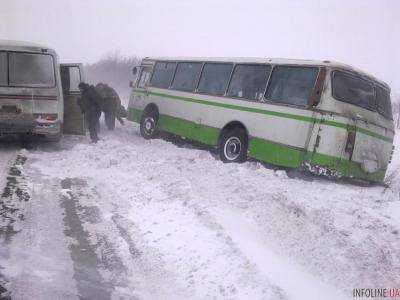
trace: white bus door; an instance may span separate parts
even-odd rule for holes
[[[77,103],[78,99],[81,95],[78,86],[80,82],[84,81],[83,74],[83,68],[82,64],[60,64],[60,71],[62,86],[64,103],[63,106],[64,111],[63,122],[63,133],[68,134],[85,135],[86,131],[85,120],[80,108]]]

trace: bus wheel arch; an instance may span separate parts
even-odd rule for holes
[[[244,124],[238,121],[232,121],[227,124],[222,129],[219,137],[218,148],[219,156],[223,162],[242,162],[246,161],[247,157],[247,151],[249,143],[249,136],[248,131]]]
[[[147,139],[151,139],[156,137],[158,133],[157,129],[157,125],[159,118],[159,111],[157,105],[153,103],[151,103],[147,105],[142,114],[140,124],[140,132],[143,138]]]

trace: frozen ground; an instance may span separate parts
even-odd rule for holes
[[[1,150],[0,180],[4,180],[4,170],[13,163],[7,182],[8,191],[0,200],[7,208],[0,221],[0,250],[0,293],[18,299],[180,299],[352,299],[352,288],[395,288],[400,281],[400,173],[400,154],[397,150],[389,171],[392,183],[389,188],[379,187],[366,188],[318,179],[290,179],[284,171],[270,170],[255,162],[240,164],[223,164],[210,153],[183,142],[176,144],[160,139],[148,141],[141,139],[137,125],[129,123],[111,133],[103,130],[101,142],[92,146],[85,138],[67,137],[57,146],[39,145],[30,150],[14,150],[9,146]],[[398,136],[395,144],[400,145]]]

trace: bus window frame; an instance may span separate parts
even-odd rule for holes
[[[149,83],[148,83],[147,87],[150,87],[162,89],[169,89],[172,87],[172,83],[174,79],[176,70],[177,69],[178,61],[160,60],[155,60],[151,70],[151,75],[149,79]],[[175,68],[174,68],[172,77],[167,88],[159,87],[152,85],[151,82],[155,73],[157,63],[175,63]]]
[[[189,60],[191,61],[176,61],[176,66],[174,72],[174,74],[172,80],[168,89],[180,92],[193,93],[198,93],[197,90],[199,83],[200,77],[202,73],[204,66],[204,61],[195,61]],[[177,89],[172,87],[175,79],[178,68],[179,63],[192,63],[201,64],[200,71],[195,82],[195,85],[193,91],[185,91]]]
[[[82,82],[83,74],[81,73],[83,73],[79,65],[74,64],[68,65],[70,64],[61,64],[64,66],[68,67],[69,70],[69,72],[71,68],[77,68],[79,73],[79,82]],[[69,89],[71,88],[70,86],[68,91],[66,91],[67,94],[72,95],[80,94],[81,93],[78,87],[78,90],[73,90]],[[61,71],[61,65],[60,67],[60,73]],[[70,72],[69,73],[69,78],[70,76]],[[62,84],[61,82],[61,86],[62,88]],[[64,94],[64,89],[63,92]]]
[[[333,69],[331,72],[331,94],[332,98],[343,103],[349,104],[354,106],[358,108],[365,109],[369,111],[377,113],[380,115],[382,115],[377,111],[376,92],[375,87],[376,83],[368,78],[364,76],[354,73],[350,71],[339,69]],[[372,109],[368,107],[361,106],[350,102],[350,101],[343,100],[336,97],[335,98],[334,89],[334,78],[336,73],[339,73],[337,72],[346,74],[346,75],[354,78],[363,80],[371,84],[374,92],[374,100],[375,104],[374,105],[374,109]]]
[[[5,50],[1,50],[1,52],[6,52],[7,54],[7,81],[8,85],[4,86],[0,86],[2,87],[15,88],[22,88],[43,89],[52,89],[58,86],[58,80],[56,74],[56,67],[55,63],[56,61],[54,55],[50,53],[37,52],[31,51],[23,51]],[[10,65],[9,61],[10,57],[10,53],[18,53],[29,54],[46,55],[50,56],[52,60],[53,70],[54,80],[54,84],[51,86],[39,86],[19,85],[11,85],[10,82]]]
[[[230,78],[226,89],[224,95],[224,97],[238,100],[250,102],[255,103],[266,103],[262,101],[271,76],[274,65],[266,63],[252,63],[242,62],[240,63],[234,63],[234,66],[230,75]],[[252,65],[250,66],[258,65],[267,66],[271,67],[269,76],[267,78],[265,87],[263,93],[262,99],[254,99],[252,100],[247,98],[230,96],[227,94],[233,77],[234,71],[235,71],[237,66],[241,66],[239,65]]]
[[[321,70],[323,67],[319,65],[309,65],[289,64],[273,64],[273,69],[272,67],[271,71],[263,96],[262,101],[259,102],[263,103],[273,105],[289,107],[306,110],[313,110],[314,106],[312,106],[311,99],[311,94],[307,102],[307,105],[305,106],[293,104],[281,102],[277,102],[269,100],[266,96],[272,75],[275,68],[276,67],[282,67],[280,66],[287,67],[309,68],[313,68],[318,70],[317,74],[315,78],[312,90],[312,94],[314,92]],[[321,94],[322,96],[323,90],[323,89],[322,89]]]
[[[213,97],[226,97],[227,90],[228,90],[232,75],[235,67],[235,63],[231,62],[227,62],[211,61],[203,61],[202,64],[202,66],[199,78],[197,83],[195,92],[198,94],[203,95],[205,95]],[[227,83],[227,86],[226,86],[222,95],[213,95],[209,93],[201,92],[198,89],[198,88],[200,84],[200,80],[203,74],[204,68],[206,64],[218,64],[231,65],[232,67],[232,69],[229,75]]]
[[[140,65],[141,69],[139,74],[137,78],[136,88],[139,89],[147,89],[149,86],[150,88],[150,82],[152,75],[153,77],[154,70],[154,66],[148,65]],[[143,87],[141,87],[139,86],[141,81],[141,77],[143,73],[143,72],[147,67],[150,75],[147,81]]]

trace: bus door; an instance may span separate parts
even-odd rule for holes
[[[81,95],[78,86],[80,82],[84,81],[83,74],[83,68],[82,64],[60,64],[60,71],[64,103],[63,106],[64,111],[63,122],[63,133],[68,134],[85,135],[86,131],[84,116],[83,115],[80,108],[77,103],[78,99]]]
[[[313,111],[312,119],[314,120],[311,127],[307,142],[304,162],[306,166],[311,171],[319,174],[323,173],[326,175],[335,175],[333,174],[329,174],[329,168],[336,169],[342,160],[347,158],[344,155],[344,142],[347,137],[347,127],[351,126],[347,125],[348,119],[326,111],[319,110],[317,107],[324,92],[327,82],[325,81],[327,72],[326,68],[320,68],[319,74],[317,80],[314,90],[311,96],[311,107]]]

